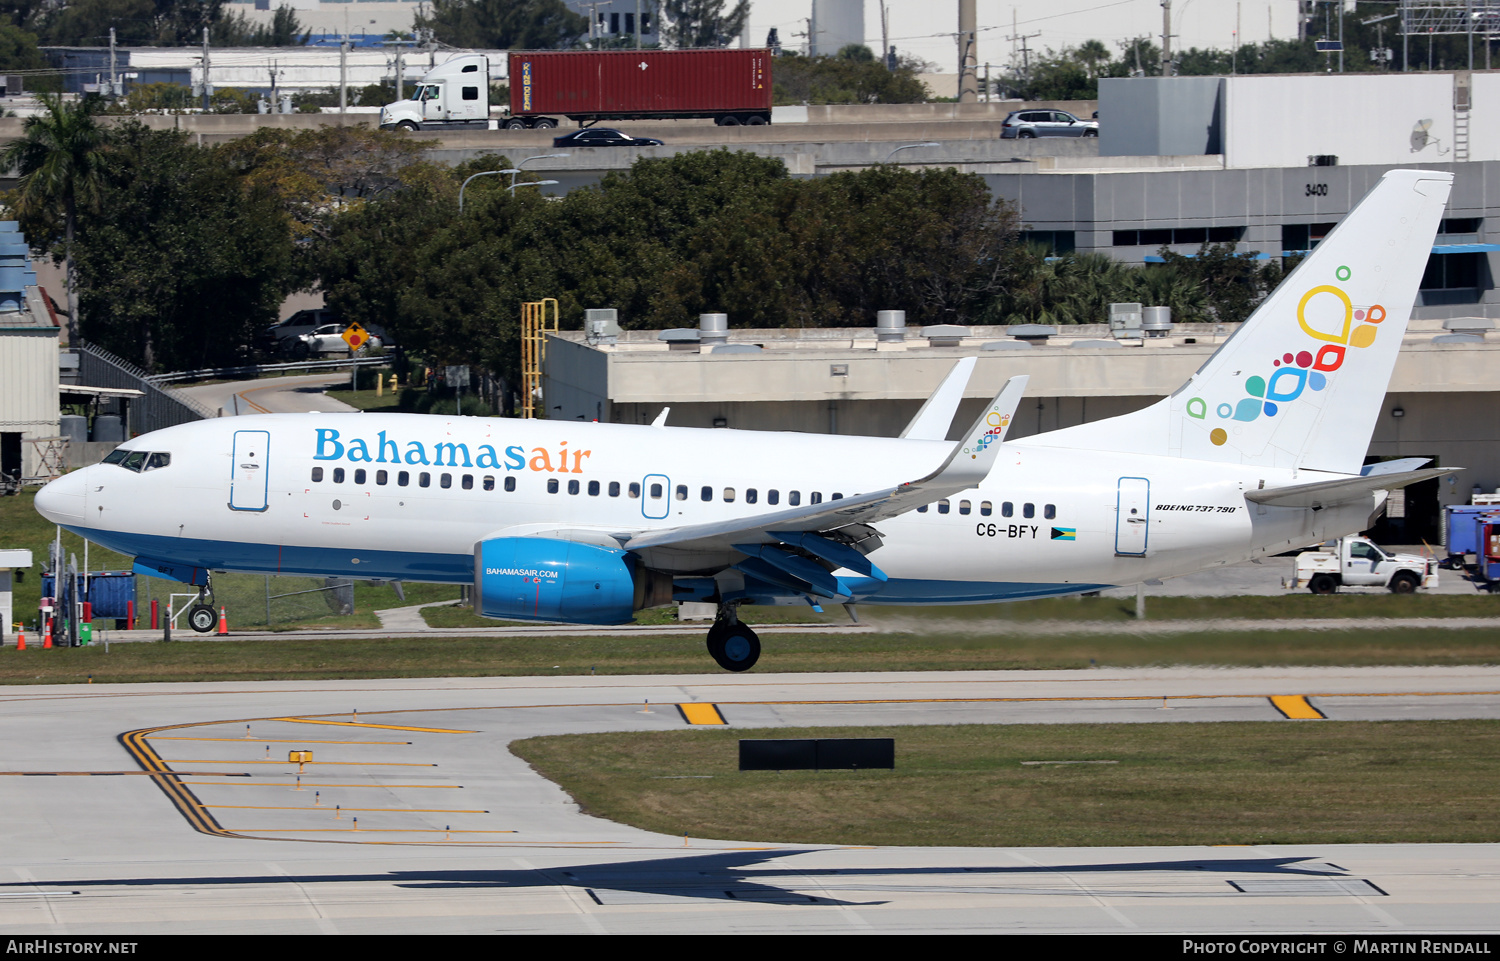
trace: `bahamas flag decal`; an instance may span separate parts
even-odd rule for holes
[[[1076,540],[1076,529],[1051,527],[1051,540],[1072,541]]]

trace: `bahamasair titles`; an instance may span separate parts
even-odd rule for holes
[[[1363,200],[1177,392],[1137,412],[1020,439],[1006,437],[1027,378],[1011,377],[956,442],[944,441],[976,360],[963,357],[899,438],[884,438],[615,424],[393,414],[250,415],[181,425],[130,439],[99,465],[72,472],[39,491],[36,508],[50,520],[136,560],[137,571],[196,585],[209,605],[212,572],[234,571],[472,584],[475,611],[494,618],[592,624],[627,623],[639,609],[688,600],[718,605],[707,647],[720,666],[737,672],[755,665],[762,645],[742,616],[747,606],[767,604],[964,604],[1072,594],[1160,579],[1279,552],[1365,529],[1390,490],[1448,472],[1409,461],[1363,466],[1366,452],[1453,177],[1446,173],[1400,169],[1386,173]]]

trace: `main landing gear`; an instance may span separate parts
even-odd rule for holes
[[[195,603],[188,610],[188,623],[196,633],[205,634],[213,632],[217,628],[219,618],[213,607],[213,593],[210,581],[201,587]]]
[[[720,606],[717,617],[707,636],[707,647],[710,654],[719,666],[731,672],[743,672],[754,666],[760,656],[761,648],[759,639],[753,630],[738,620],[736,604],[725,604]]]

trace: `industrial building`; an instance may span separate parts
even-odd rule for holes
[[[35,272],[31,269],[26,241],[14,221],[0,222],[0,488],[8,488],[26,479],[52,477],[62,468],[64,449],[59,437],[60,406],[58,352],[61,329],[36,281]]]

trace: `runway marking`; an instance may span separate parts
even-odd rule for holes
[[[259,781],[233,782],[193,781],[191,786],[287,787],[319,788],[323,787],[356,789],[365,788],[440,789],[462,789],[463,785],[440,784],[436,785],[408,784],[370,784],[303,782],[279,782]],[[222,774],[194,774],[180,775],[197,777],[210,776],[227,776]]]
[[[478,733],[471,730],[448,729],[406,726],[372,724],[360,722],[329,720],[311,717],[277,717],[264,720],[299,723],[393,730],[399,730],[426,733]],[[387,711],[375,713],[411,713],[408,711]]]
[[[676,705],[685,722],[691,725],[728,725],[717,705],[710,703],[680,703]]]
[[[118,740],[145,771],[156,775],[152,780],[194,828],[202,833],[220,837],[235,838],[243,836],[224,829],[179,778],[155,752],[147,742],[146,737],[157,730],[186,728],[198,725],[182,724],[168,728],[146,729],[122,733]]]
[[[261,834],[341,833],[402,834],[428,834],[439,833],[492,835],[499,834],[518,834],[517,830],[454,830],[448,833],[442,829],[408,829],[356,828],[341,828],[272,829],[256,828],[241,829]]]
[[[347,812],[426,813],[444,813],[487,814],[492,812],[487,810],[475,809],[411,809],[361,808],[341,807],[340,811]],[[211,807],[222,809],[279,810],[309,812],[327,812],[329,807],[316,805],[299,807],[285,806],[264,806],[215,804]]]
[[[1269,701],[1283,716],[1289,719],[1326,719],[1326,715],[1308,702],[1307,696],[1301,695],[1291,696],[1270,696]]]
[[[233,760],[197,759],[175,759],[165,759],[172,763],[220,764],[228,765],[249,764],[275,764],[285,766],[294,762],[278,759],[257,759],[238,761]],[[308,761],[303,763],[311,765],[366,766],[401,766],[434,767],[439,765],[416,762],[346,762],[324,761]]]
[[[141,770],[133,771],[68,771],[46,772],[10,771],[0,771],[0,776],[157,776],[157,772]],[[180,776],[231,776],[249,778],[251,774],[231,774],[223,772],[173,772]]]
[[[294,743],[299,744],[312,743],[316,744],[385,745],[413,745],[412,741],[361,741],[290,739],[264,738],[251,738],[248,743]],[[246,743],[246,739],[242,737],[228,738],[188,737],[169,736],[152,738],[153,741],[198,741]]]

